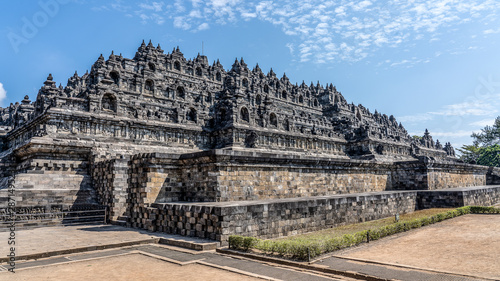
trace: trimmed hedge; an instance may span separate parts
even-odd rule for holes
[[[247,251],[250,249],[256,249],[268,255],[277,255],[288,258],[302,260],[308,260],[323,254],[346,248],[360,244],[368,240],[377,240],[384,237],[435,223],[448,219],[467,214],[500,214],[500,208],[475,206],[466,206],[431,216],[407,221],[398,222],[388,225],[372,229],[360,231],[352,234],[346,234],[340,237],[325,239],[321,241],[305,239],[281,240],[264,240],[252,237],[245,237],[237,235],[231,235],[229,238],[229,246],[231,249]]]

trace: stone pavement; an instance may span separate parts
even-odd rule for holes
[[[498,260],[500,249],[500,237],[498,233],[500,226],[500,215],[492,214],[468,214],[409,231],[400,233],[354,247],[333,253],[337,257],[354,260],[362,260],[367,262],[378,263],[444,272],[492,279],[496,280],[500,279],[500,264]]]
[[[362,280],[394,280],[417,281],[425,280],[436,281],[496,281],[498,280],[472,276],[468,276],[446,272],[424,269],[407,267],[381,263],[374,263],[360,259],[356,260],[352,260],[340,257],[332,256],[321,259],[310,263],[304,262],[296,262],[252,254],[238,252],[226,249],[220,250],[220,252],[237,256],[242,256],[251,259],[255,259],[264,262],[269,262],[279,264],[283,264],[292,267],[302,268],[308,270],[336,274],[347,277]]]
[[[261,262],[242,259],[219,254],[214,251],[216,245],[214,241],[165,234],[111,225],[86,225],[84,226],[72,226],[50,227],[16,231],[16,271],[35,267],[57,265],[78,261],[110,257],[119,255],[139,253],[161,258],[169,262],[177,263],[181,265],[194,262],[250,276],[272,280],[350,280],[344,277],[334,278],[330,276],[320,275],[314,272],[307,273],[288,268],[272,266]],[[0,232],[0,243],[5,246],[0,247],[2,262],[0,262],[0,280],[9,279],[11,273],[7,272],[8,266],[5,261],[4,254],[8,254],[7,240],[9,232]],[[158,242],[165,244],[186,246],[191,248],[195,245],[202,245],[212,250],[208,251],[200,251],[158,244]]]
[[[15,234],[16,256],[19,258],[25,256],[31,256],[31,258],[36,258],[43,254],[47,257],[47,253],[62,251],[66,254],[85,251],[148,243],[157,243],[161,239],[163,244],[175,245],[196,248],[196,246],[212,249],[218,246],[217,242],[209,240],[165,234],[166,233],[153,232],[113,225],[92,224],[94,225],[62,226],[17,230]],[[0,250],[7,246],[7,240],[9,236],[10,232],[0,232]],[[0,263],[4,258],[3,253],[0,257]]]
[[[38,267],[46,267],[56,265],[65,264],[78,261],[85,261],[95,259],[99,259],[129,254],[136,254],[138,253],[180,265],[186,265],[196,263],[239,274],[266,280],[287,280],[294,281],[307,280],[316,281],[339,280],[354,280],[340,276],[336,278],[332,276],[323,275],[313,272],[298,271],[291,268],[279,267],[252,260],[244,260],[228,256],[218,254],[213,251],[202,251],[183,250],[176,247],[153,244],[147,244],[118,248],[119,249],[104,250],[73,254],[31,261],[24,261],[16,264],[16,271]],[[5,265],[0,265],[0,280],[16,280],[8,278],[16,275],[7,271]],[[134,266],[132,265],[123,265],[126,266]]]
[[[209,241],[149,232],[140,230],[108,225],[90,225],[86,226],[50,227],[27,230],[21,230],[16,233],[17,256],[33,257],[45,253],[52,252],[55,256],[35,259],[31,258],[26,261],[20,260],[16,261],[16,270],[44,266],[48,266],[86,260],[110,257],[119,255],[139,253],[181,265],[191,263],[197,263],[246,275],[269,280],[353,280],[357,279],[370,280],[477,280],[489,280],[445,273],[405,268],[388,265],[349,260],[338,257],[329,257],[312,264],[288,262],[280,263],[278,259],[256,260],[250,254],[243,257],[223,251],[219,252],[212,251],[198,251],[157,244],[161,238],[181,241],[187,243],[202,244]],[[4,261],[0,265],[0,281],[10,272],[6,272],[8,267]],[[0,233],[0,239],[6,241],[7,233]],[[1,246],[0,251],[7,252],[7,247]]]
[[[152,244],[148,244],[109,250],[89,252],[32,261],[19,262],[16,266],[16,271],[29,268],[44,266],[48,266],[77,261],[82,261],[92,259],[109,257],[126,254],[140,253],[154,257],[158,257],[163,258],[167,261],[181,265],[195,262],[238,273],[254,277],[258,277],[269,280],[289,280],[293,281],[306,280],[316,281],[337,280],[342,280],[312,273],[302,272],[287,268],[273,266],[258,262],[238,259],[228,256],[220,255],[212,251],[206,252],[179,251],[173,247]],[[12,274],[12,273],[0,271],[0,280],[5,277],[4,274]]]
[[[487,279],[478,278],[456,275],[452,274],[414,269],[410,269],[406,268],[380,264],[374,264],[360,261],[356,261],[335,257],[329,257],[317,263],[319,265],[323,265],[343,271],[353,271],[371,276],[375,276],[379,278],[391,280],[419,281],[423,280],[430,281],[462,281],[485,280],[489,280]]]

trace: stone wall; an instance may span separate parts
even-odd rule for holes
[[[476,165],[472,165],[460,163],[438,163],[433,163],[432,167],[428,167],[428,190],[434,190],[460,187],[479,186],[486,185],[486,175],[488,171],[488,167]]]
[[[129,214],[129,226],[138,227],[137,222],[141,218],[140,214],[143,213],[141,208],[149,206],[154,203],[159,203],[177,201],[181,200],[182,196],[182,184],[179,171],[176,162],[180,155],[173,155],[154,153],[148,154],[141,154],[131,157],[129,164],[129,198],[128,202]]]
[[[200,202],[253,200],[287,198],[381,191],[388,189],[392,186],[390,165],[364,161],[309,157],[295,155],[262,153],[243,151],[213,150],[199,153],[187,154],[180,156],[178,161],[166,159],[159,159],[165,154],[157,154],[153,157],[144,158],[141,172],[148,174],[146,186],[152,190],[148,195],[149,203],[157,202],[186,201]],[[173,169],[179,170],[177,175]]]
[[[475,187],[464,189],[462,190],[464,201],[464,205],[467,206],[473,205],[476,206],[490,206],[496,204],[500,202],[500,186],[484,186],[482,187]]]
[[[393,182],[392,188],[399,190],[434,190],[461,187],[476,186],[481,186],[487,184],[486,177],[488,173],[488,167],[483,166],[466,164],[453,162],[453,163],[442,161],[433,161],[425,158],[415,161],[397,162],[392,172]]]
[[[104,206],[93,204],[77,204],[70,206],[64,204],[57,204],[57,202],[50,202],[49,205],[15,207],[14,211],[16,214],[16,229],[22,229],[49,226],[88,223],[103,223],[105,213]],[[0,208],[0,231],[4,231],[10,223],[10,214],[11,210],[6,208]],[[49,196],[54,196],[53,192],[46,195]]]
[[[95,203],[95,191],[92,185],[91,177],[88,171],[88,162],[84,160],[72,159],[62,159],[54,157],[50,159],[43,159],[37,158],[27,159],[17,165],[14,184],[15,190],[16,206],[21,207],[49,207],[53,205],[62,205],[70,207],[76,204],[91,204]],[[0,208],[6,207],[7,191],[7,176],[1,183],[3,188],[0,189]]]
[[[480,187],[459,188],[434,191],[390,191],[349,195],[337,195],[300,198],[231,202],[191,203],[157,203],[146,206],[136,207],[130,221],[130,226],[156,231],[187,236],[206,238],[219,241],[226,245],[229,236],[234,234],[264,238],[276,238],[303,233],[349,224],[373,220],[393,216],[397,213],[407,213],[419,209],[475,205],[488,206],[500,202],[500,186],[484,186]]]
[[[136,209],[137,213],[133,214],[132,226],[149,230],[211,239],[227,243],[228,235],[235,234],[265,238],[274,238],[319,230],[336,226],[372,220],[392,216],[398,213],[407,213],[415,210],[416,192],[381,192],[383,193],[333,196],[255,201],[210,203],[161,203],[153,204],[149,207],[140,207]]]
[[[425,165],[419,161],[408,161],[406,162],[400,162],[396,163],[394,168],[391,174],[393,180],[393,184],[392,189],[399,190],[419,190],[428,189],[428,180],[427,169]]]
[[[80,189],[83,187],[92,187],[91,178],[88,171],[88,161],[84,160],[74,160],[58,159],[54,157],[50,159],[30,159],[20,164],[18,168],[21,172],[16,175],[16,188],[23,189]]]
[[[383,191],[388,190],[426,190],[485,185],[488,168],[482,166],[423,160],[390,164],[373,161],[331,158],[317,155],[311,156],[280,152],[269,153],[246,150],[225,150],[221,149],[180,155],[168,154],[141,154],[134,158],[142,163],[141,172],[148,181],[145,186],[151,191],[147,194],[149,203],[184,201],[199,202],[215,202],[290,198]]]
[[[500,185],[500,167],[490,167],[488,168],[487,179],[487,185]]]
[[[95,163],[92,168],[92,176],[97,195],[97,199],[100,204],[108,208],[108,220],[112,221],[124,220],[128,215],[128,208],[127,204],[128,200],[128,158],[123,158],[121,159],[117,159]]]
[[[417,209],[440,208],[444,208],[446,207],[451,208],[471,205],[486,206],[490,206],[500,202],[500,186],[477,186],[479,187],[459,188],[455,188],[443,190],[422,191],[418,191],[417,200]]]

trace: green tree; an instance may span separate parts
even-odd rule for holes
[[[474,133],[470,136],[474,139],[473,144],[479,147],[485,147],[492,146],[496,144],[500,144],[500,116],[495,119],[493,126],[486,126],[486,127],[482,129],[480,133]]]
[[[466,163],[475,164],[480,156],[479,147],[475,145],[464,145],[460,148],[458,148],[458,150],[461,154],[460,159]]]
[[[500,167],[500,116],[495,119],[493,126],[487,126],[478,133],[474,133],[470,136],[474,139],[472,145],[463,145],[459,150],[461,154],[460,159],[467,163]]]
[[[480,155],[477,161],[477,164],[481,165],[490,166],[500,167],[500,147],[499,143],[494,145],[480,148]]]

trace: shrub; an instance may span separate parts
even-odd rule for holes
[[[231,235],[228,240],[229,244],[229,248],[233,249],[238,250],[242,248],[243,240],[244,237],[239,235]]]
[[[470,213],[479,214],[499,214],[500,212],[500,208],[490,207],[474,206],[470,206]]]
[[[277,241],[276,240],[274,249],[277,254],[281,256],[284,256],[288,251],[288,245],[287,241]]]
[[[274,252],[274,245],[273,241],[269,240],[263,240],[262,242],[261,240],[259,244],[255,246],[255,248],[260,250],[267,254],[273,254]]]
[[[258,244],[259,240],[259,239],[252,237],[244,237],[242,243],[242,247],[244,251],[248,251],[249,249],[253,248]]]

